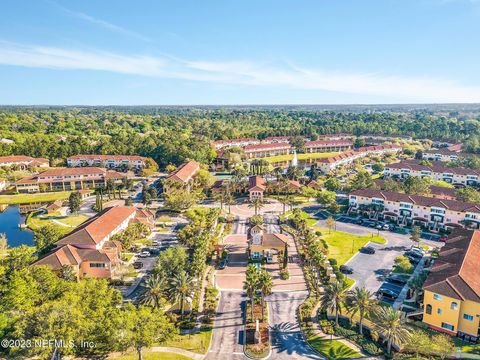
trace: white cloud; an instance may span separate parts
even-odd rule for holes
[[[156,57],[140,55],[125,55],[93,50],[73,50],[51,47],[24,45],[0,41],[0,64],[38,68],[74,70],[95,70],[157,78],[168,78],[224,84],[279,88],[297,90],[324,91],[353,94],[372,95],[388,99],[398,99],[405,102],[480,102],[480,86],[466,86],[449,80],[424,77],[407,77],[382,73],[357,73],[304,68],[292,66],[275,66],[271,64],[241,61],[221,62],[184,60],[171,57]]]

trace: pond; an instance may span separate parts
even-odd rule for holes
[[[10,206],[6,208],[6,210],[0,213],[0,233],[5,233],[7,237],[8,247],[16,247],[22,245],[27,245],[31,246],[34,245],[33,236],[33,232],[29,230],[23,230],[19,227],[25,223],[25,216],[22,215],[18,206]]]

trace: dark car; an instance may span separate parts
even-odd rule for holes
[[[357,221],[356,219],[356,224],[360,224],[359,225],[364,223],[364,220],[362,219],[358,219]]]
[[[353,274],[354,271],[353,268],[350,267],[345,265],[341,265],[339,268],[340,272],[344,274]]]
[[[376,250],[371,246],[365,246],[360,249],[360,252],[367,254],[375,254]]]
[[[409,255],[405,255],[412,265],[416,265],[420,262],[421,258],[416,257]]]
[[[224,259],[223,259],[219,262],[218,269],[225,269],[228,263],[228,259],[226,258]]]
[[[420,259],[423,257],[423,254],[422,254],[417,251],[409,250],[404,253],[404,255],[407,257],[412,257]]]
[[[137,261],[133,263],[134,270],[135,269],[139,269],[143,268],[143,263],[141,261]]]
[[[404,276],[397,274],[390,274],[386,279],[387,282],[397,285],[404,285],[408,282],[408,278],[407,278]]]
[[[398,296],[399,294],[394,291],[390,289],[382,288],[380,288],[377,293],[380,296],[388,299],[395,300]]]

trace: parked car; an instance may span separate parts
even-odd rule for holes
[[[156,247],[159,246],[160,246],[160,242],[157,240],[153,240],[152,242],[152,246]]]
[[[412,265],[416,265],[420,262],[421,258],[415,257],[411,255],[405,255],[408,259]]]
[[[219,262],[218,269],[225,269],[227,266],[228,262],[228,258],[225,258],[223,259]]]
[[[423,256],[425,254],[425,250],[422,248],[418,246],[412,246],[410,250],[410,251],[415,252]]]
[[[380,288],[377,293],[379,296],[387,298],[387,299],[396,300],[399,294],[392,290],[384,288]]]
[[[143,268],[143,263],[141,261],[137,261],[133,263],[133,268],[135,269],[139,269]]]
[[[375,254],[376,251],[374,247],[370,246],[365,246],[360,249],[360,252],[367,254]]]
[[[388,224],[383,224],[382,229],[385,230],[390,230],[390,225]]]
[[[446,242],[447,238],[446,236],[441,236],[439,239],[439,241],[444,242]]]
[[[360,225],[364,223],[364,220],[362,219],[358,219],[357,221],[356,219],[356,224],[359,224]]]
[[[390,274],[386,279],[387,282],[397,285],[404,285],[408,282],[408,278],[399,274]]]
[[[146,258],[151,256],[150,252],[145,250],[143,251],[139,254],[140,259],[141,258]]]
[[[341,265],[339,268],[340,272],[344,274],[353,274],[354,271],[353,268],[346,265]]]
[[[409,250],[404,253],[404,255],[407,257],[412,257],[420,259],[423,257],[423,253],[418,252],[418,251],[413,250]]]

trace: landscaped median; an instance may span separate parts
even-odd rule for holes
[[[255,359],[261,359],[265,358],[269,355],[270,351],[269,326],[268,323],[268,306],[264,306],[263,318],[262,315],[262,307],[260,299],[256,298],[254,302],[253,315],[253,319],[252,321],[251,303],[247,301],[246,309],[245,340],[245,354],[249,357]],[[256,320],[259,320],[259,338],[255,339],[256,333]]]

